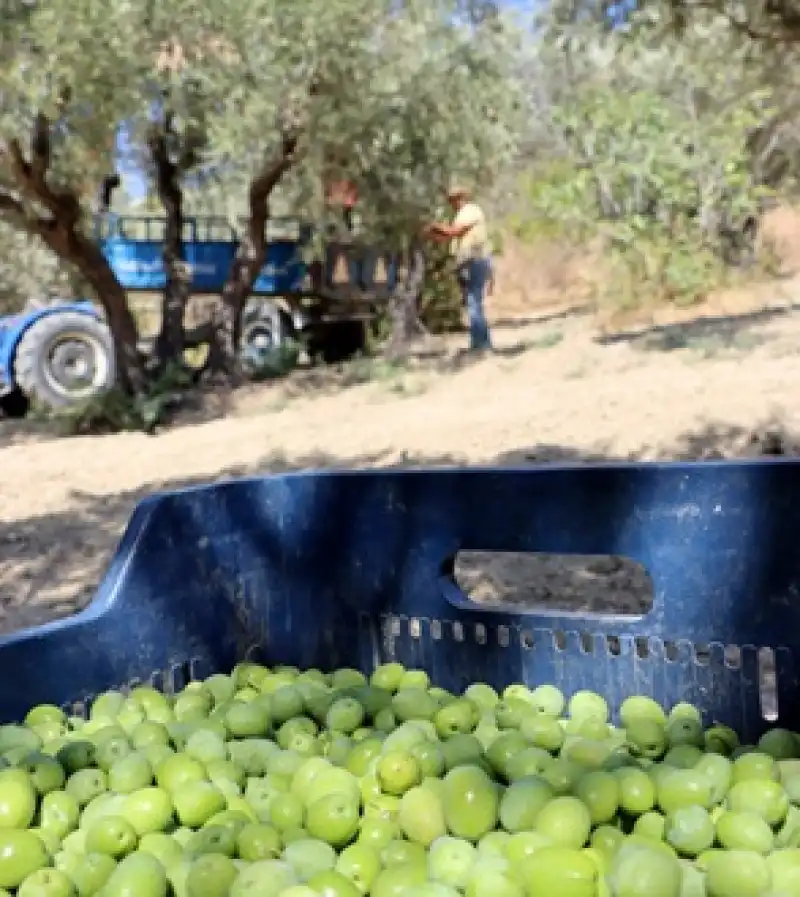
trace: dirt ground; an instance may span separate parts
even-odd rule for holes
[[[402,368],[377,360],[356,361],[335,371],[301,370],[282,383],[249,386],[223,407],[154,437],[136,434],[58,440],[38,433],[34,425],[0,421],[0,629],[6,631],[70,613],[86,604],[137,500],[157,489],[239,475],[300,468],[488,463],[504,465],[569,459],[706,457],[774,451],[775,434],[800,433],[800,310],[800,279],[790,277],[757,291],[720,296],[704,310],[702,320],[664,320],[637,332],[599,338],[595,319],[584,315],[553,288],[535,303],[514,285],[490,301],[497,353],[478,362],[467,362],[459,351],[463,336],[427,340]],[[479,556],[459,571],[462,583],[480,600],[517,600],[573,608],[598,608],[612,603],[615,609],[639,613],[647,604],[646,574],[616,559],[525,559],[500,567]]]

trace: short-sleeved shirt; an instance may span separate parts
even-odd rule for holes
[[[489,254],[488,228],[483,210],[477,203],[471,201],[464,204],[456,214],[452,224],[456,227],[467,225],[472,225],[469,229],[461,238],[453,240],[451,251],[459,265],[460,264],[471,259],[481,259],[488,258]]]

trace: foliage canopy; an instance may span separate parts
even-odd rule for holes
[[[454,171],[486,186],[513,156],[525,110],[524,95],[512,65],[519,44],[516,30],[497,19],[476,23],[453,0],[295,0],[129,2],[125,0],[56,0],[46,3],[11,0],[11,15],[3,19],[3,86],[0,111],[0,215],[6,225],[43,243],[64,263],[77,269],[103,304],[123,358],[122,370],[130,388],[140,389],[145,373],[125,295],[98,250],[90,220],[120,163],[118,135],[123,124],[131,160],[143,166],[171,221],[178,223],[188,208],[210,208],[245,220],[242,249],[223,295],[224,313],[213,324],[229,362],[242,307],[264,255],[263,225],[269,202],[316,224],[326,224],[332,210],[324,203],[326,183],[349,179],[358,187],[363,228],[369,239],[395,242],[414,234],[441,201],[443,188]],[[187,296],[179,290],[180,239],[164,247],[174,311],[181,320]]]

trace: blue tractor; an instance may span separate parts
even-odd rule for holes
[[[242,317],[242,352],[252,360],[301,337],[312,356],[331,362],[342,360],[363,348],[367,325],[392,292],[397,278],[397,260],[389,253],[344,242],[328,242],[321,261],[307,262],[304,255],[313,235],[311,228],[288,219],[271,219],[267,226],[267,256]],[[106,391],[116,381],[113,340],[100,310],[91,302],[77,301],[47,306],[0,319],[0,409],[9,415],[23,414],[32,400],[51,408],[64,408]],[[162,258],[165,229],[164,218],[106,215],[97,219],[96,226],[103,253],[123,287],[130,292],[160,292],[165,288],[166,276]],[[189,270],[192,294],[213,296],[220,294],[239,244],[238,234],[225,218],[195,217],[184,222],[184,256]]]

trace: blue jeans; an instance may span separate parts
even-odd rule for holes
[[[491,349],[491,341],[490,334],[484,311],[484,299],[487,286],[491,278],[491,263],[489,259],[473,259],[462,264],[459,268],[459,279],[465,304],[468,312],[470,339],[470,348],[475,350]]]

